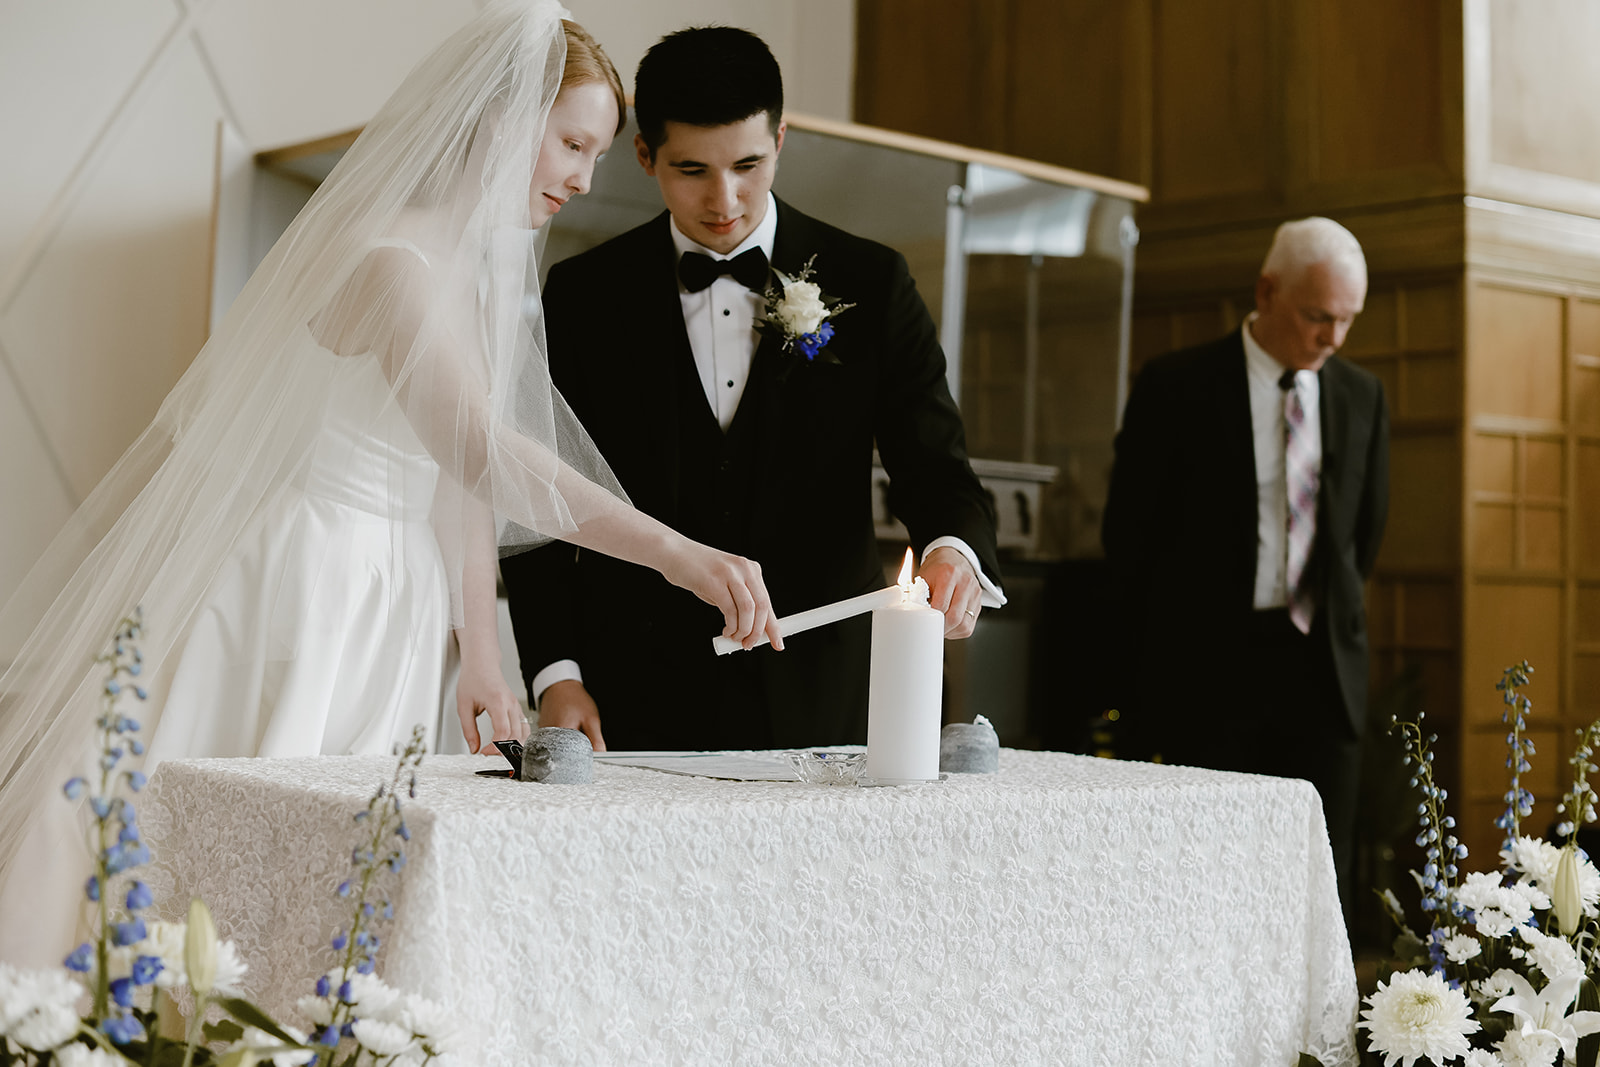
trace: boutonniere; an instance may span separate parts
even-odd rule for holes
[[[798,351],[809,362],[814,362],[836,331],[831,319],[854,305],[844,303],[824,293],[812,279],[814,254],[793,277],[773,269],[779,284],[767,288],[764,295],[764,312],[758,319],[758,327],[777,336],[783,343],[783,351]],[[823,355],[824,362],[839,363],[836,357],[829,353]]]

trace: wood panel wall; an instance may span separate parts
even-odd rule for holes
[[[1391,520],[1369,599],[1375,687],[1415,665],[1476,866],[1493,865],[1505,771],[1499,697],[1493,687],[1503,667],[1525,657],[1533,663],[1535,830],[1547,825],[1577,727],[1600,715],[1600,66],[1588,61],[1600,44],[1600,9],[1590,0],[1354,0],[1314,5],[1264,0],[858,0],[857,120],[1006,151],[1141,183],[1153,192],[1141,212],[1132,361],[1220,335],[1250,311],[1252,282],[1277,223],[1312,213],[1338,218],[1364,243],[1372,279],[1367,305],[1344,352],[1385,380],[1393,419]]]

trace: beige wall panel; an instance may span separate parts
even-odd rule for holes
[[[1600,65],[1593,60],[1600,37],[1600,6],[1589,0],[1490,0],[1490,155],[1494,163],[1591,182],[1600,182],[1600,107]]]
[[[1564,564],[1565,514],[1562,509],[1529,506],[1520,509],[1521,534],[1519,540],[1520,550],[1519,568],[1538,571],[1558,571]]]
[[[71,3],[10,3],[0,9],[0,102],[0,145],[6,146],[0,177],[0,278],[7,277],[16,255],[70,173],[89,150],[96,134],[128,93],[138,73],[180,16],[170,0],[75,0]]]
[[[1600,716],[1600,653],[1577,653],[1573,659],[1574,682],[1573,691],[1573,705],[1568,718],[1584,725]]]
[[[1335,181],[1428,164],[1444,167],[1441,103],[1441,6],[1434,0],[1344,0],[1335,4],[1315,4],[1313,15],[1316,64],[1316,180]]]
[[[1430,582],[1419,580],[1407,580],[1403,586],[1403,624],[1401,638],[1404,644],[1416,647],[1452,648],[1460,641],[1460,613],[1458,599],[1454,585],[1448,582]]]
[[[1573,391],[1573,412],[1574,428],[1580,432],[1593,434],[1600,433],[1600,367],[1576,362],[1570,371]]]
[[[140,112],[87,187],[0,326],[0,336],[78,496],[86,494],[154,415],[157,406],[204,342],[215,124],[220,111],[200,62],[187,43],[181,45]]]
[[[1231,329],[1219,304],[1205,307],[1177,312],[1174,317],[1174,327],[1176,347],[1187,347],[1218,339]]]
[[[1528,497],[1559,498],[1563,496],[1566,456],[1564,442],[1557,440],[1529,438],[1521,442],[1523,465],[1521,493]]]
[[[1270,186],[1275,88],[1270,82],[1271,6],[1263,0],[1239,0],[1233,3],[1158,3],[1155,8],[1153,57],[1155,162],[1153,197],[1165,203],[1243,193],[1265,192]]]
[[[1517,566],[1516,539],[1516,510],[1509,504],[1479,504],[1473,505],[1472,548],[1471,562],[1476,568],[1505,570]]]
[[[1463,663],[1467,665],[1466,713],[1469,722],[1482,725],[1498,722],[1502,706],[1494,685],[1504,668],[1525,659],[1536,669],[1537,687],[1528,694],[1537,703],[1543,701],[1545,715],[1553,717],[1559,706],[1563,670],[1561,632],[1562,592],[1558,586],[1478,581],[1473,587],[1468,613]]]
[[[418,61],[477,11],[471,0],[281,0],[264,4],[250,0],[215,0],[201,19],[200,35],[229,96],[243,137],[255,148],[272,147],[346,129],[364,124]]]
[[[8,503],[0,509],[0,603],[5,603],[78,502],[55,472],[46,443],[38,436],[9,375],[0,372],[0,486],[0,500]],[[0,634],[0,667],[10,661],[25,635]]]
[[[1401,371],[1401,361],[1397,358],[1376,358],[1357,361],[1361,367],[1379,379],[1385,392],[1385,399],[1390,411],[1391,419],[1397,414],[1397,400],[1401,395],[1400,375]]]
[[[1573,354],[1600,358],[1600,302],[1574,298],[1569,304],[1569,338]]]
[[[1600,573],[1600,490],[1600,445],[1593,443],[1579,443],[1578,449],[1576,482],[1580,490],[1574,494],[1574,504],[1577,509],[1578,529],[1576,563],[1582,574]]]
[[[854,117],[858,121],[991,150],[1002,150],[1005,130],[1006,75],[1004,20],[1005,7],[948,0],[859,0],[856,24],[861,60],[855,67]]]
[[[1556,296],[1480,284],[1473,289],[1468,311],[1468,410],[1476,414],[1496,414],[1562,420],[1562,369],[1565,362],[1562,340],[1562,299]]]
[[[1517,439],[1511,436],[1476,434],[1469,438],[1471,480],[1470,488],[1477,491],[1511,494],[1517,491]]]
[[[1395,434],[1391,440],[1391,487],[1389,516],[1380,556],[1380,565],[1389,568],[1451,566],[1459,562],[1460,528],[1460,450],[1453,435],[1441,433]]]

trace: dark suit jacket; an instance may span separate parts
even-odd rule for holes
[[[815,279],[829,295],[856,306],[839,314],[828,349],[839,363],[809,363],[765,335],[758,346],[733,430],[756,451],[741,493],[748,521],[720,547],[757,559],[780,616],[882,587],[884,583],[871,510],[873,440],[891,479],[890,504],[919,550],[936,536],[959,536],[975,550],[990,580],[998,581],[992,509],[966,458],[963,427],[945,382],[946,363],[931,319],[900,254],[807,217],[780,202],[772,266],[792,276],[815,254]],[[502,562],[524,674],[529,679],[554,660],[576,659],[598,707],[610,747],[715,748],[763,742],[786,746],[864,741],[870,624],[866,617],[796,636],[781,654],[768,648],[716,658],[710,642],[723,626],[719,612],[645,569],[558,543]],[[679,530],[692,521],[682,503],[710,472],[692,469],[679,446],[686,420],[700,420],[721,433],[699,386],[682,316],[668,214],[553,267],[543,295],[552,377],[637,507]],[[729,716],[766,718],[748,737],[728,728]]]
[[[1147,720],[1176,715],[1225,715],[1232,689],[1249,684],[1250,664],[1238,660],[1252,609],[1258,537],[1258,511],[1252,423],[1243,341],[1237,331],[1217,341],[1158,357],[1142,369],[1126,406],[1103,525],[1103,542],[1121,600],[1133,708]],[[1388,493],[1388,419],[1383,387],[1376,377],[1335,355],[1319,371],[1323,459],[1312,570],[1321,618],[1312,635],[1326,641],[1337,678],[1340,702],[1358,737],[1364,725],[1368,685],[1368,649],[1362,584],[1374,566],[1386,518]]]

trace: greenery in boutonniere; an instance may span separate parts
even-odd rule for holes
[[[839,363],[837,357],[823,351],[836,332],[831,319],[854,305],[844,303],[823,293],[813,280],[815,255],[792,277],[774,269],[779,284],[768,288],[764,295],[764,312],[757,320],[758,327],[779,337],[785,351],[798,351],[809,362],[814,362],[821,353],[824,362]]]
[[[140,722],[122,713],[118,703],[128,692],[144,701],[141,614],[121,620],[109,650],[96,660],[107,669],[98,724],[101,743],[97,774],[64,783],[68,800],[87,801],[95,870],[83,889],[96,914],[97,938],[73,948],[61,969],[28,971],[0,963],[0,1067],[249,1067],[269,1063],[276,1067],[401,1067],[448,1062],[449,1022],[438,1005],[386,987],[373,973],[379,941],[373,923],[394,913],[381,883],[405,864],[403,843],[411,837],[401,813],[400,789],[415,797],[415,771],[425,750],[419,728],[399,755],[395,775],[355,817],[364,833],[351,858],[356,872],[336,890],[353,901],[351,924],[331,941],[339,962],[297,1006],[316,1029],[312,1035],[279,1023],[240,995],[247,968],[232,942],[220,940],[204,901],[192,900],[186,922],[170,923],[147,917],[155,896],[136,872],[151,861],[132,799],[147,783],[142,771],[118,769],[125,757],[144,755]],[[212,1007],[222,1014],[219,1022],[204,1022]]]

